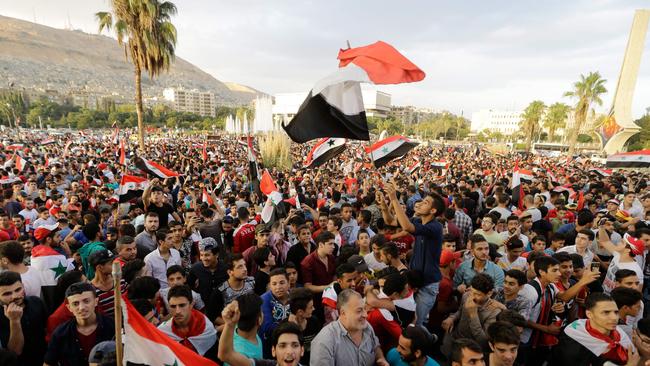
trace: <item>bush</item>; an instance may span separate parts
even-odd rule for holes
[[[266,168],[273,168],[273,167],[284,170],[289,170],[292,168],[291,153],[291,144],[288,138],[284,133],[276,132],[271,132],[259,138],[260,153],[262,162]]]

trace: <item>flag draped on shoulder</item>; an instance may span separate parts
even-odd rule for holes
[[[307,168],[315,168],[325,163],[345,151],[346,147],[346,139],[342,138],[323,138],[316,143],[309,153],[304,165]]]
[[[418,145],[418,142],[413,142],[404,136],[396,135],[397,136],[392,136],[374,143],[369,149],[371,159],[376,167],[380,167],[395,159],[403,156]]]
[[[150,160],[145,159],[141,157],[135,158],[135,163],[136,167],[148,174],[155,176],[161,179],[176,177],[180,176],[180,174],[169,169],[157,163]]]
[[[55,302],[55,295],[58,279],[66,272],[75,268],[67,261],[65,256],[49,246],[43,245],[37,245],[32,249],[31,260],[31,267],[37,270],[40,275],[41,281],[41,297],[48,306],[58,306]],[[50,230],[56,230],[56,224],[49,227],[47,225],[40,227]]]
[[[118,191],[119,201],[120,203],[124,203],[137,198],[141,197],[144,191],[149,184],[149,181],[145,178],[134,176],[127,175],[123,175],[121,179]]]
[[[122,312],[124,317],[124,332],[125,336],[123,361],[125,365],[129,363],[151,365],[163,365],[186,366],[192,365],[217,366],[215,362],[201,356],[170,337],[164,332],[149,322],[141,315],[137,311],[127,298],[123,298]],[[199,340],[196,336],[188,338],[197,351],[201,350],[203,355],[207,351],[205,347],[211,342],[213,345],[216,340],[216,332],[213,327],[211,332],[204,332]]]
[[[340,68],[335,72],[318,81],[312,89],[294,117],[288,124],[282,126],[293,141],[303,143],[314,139],[326,137],[337,137],[369,141],[369,133],[360,83],[387,84],[394,84],[421,81],[425,76],[424,72],[391,46],[380,41],[371,45],[339,51]]]

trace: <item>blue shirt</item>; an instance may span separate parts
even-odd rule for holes
[[[413,251],[409,265],[409,270],[418,271],[422,274],[423,281],[423,285],[427,285],[439,282],[442,278],[439,266],[442,243],[442,225],[435,219],[423,224],[419,218],[414,218],[410,220],[415,225],[415,231],[413,234],[415,237],[415,242],[413,247]]]
[[[237,329],[234,331],[233,338],[233,347],[234,351],[239,353],[250,359],[263,359],[263,344],[261,338],[256,334],[256,344],[251,343],[250,341],[238,335]]]
[[[399,353],[396,348],[393,348],[387,353],[386,358],[387,362],[392,366],[408,366],[408,364],[402,360],[402,359]],[[431,358],[427,356],[427,359],[424,365],[427,366],[440,366],[436,361]]]
[[[453,279],[454,288],[462,284],[469,286],[472,280],[478,272],[474,268],[474,259],[463,261],[457,269]],[[504,272],[500,267],[491,261],[487,261],[482,273],[489,275],[494,280],[495,288],[502,288],[504,280]]]

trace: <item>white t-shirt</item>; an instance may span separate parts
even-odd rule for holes
[[[584,256],[583,254],[583,259],[585,267],[586,268],[590,266],[593,261],[594,257],[594,253],[588,248],[587,247]],[[556,252],[565,252],[570,254],[577,253],[576,246],[574,245],[570,245],[572,246],[566,246],[562,248],[561,248]]]
[[[620,254],[617,252],[613,252],[613,257],[608,268],[603,284],[604,293],[610,294],[612,290],[616,287],[615,279],[615,275],[618,270],[624,269],[628,269],[633,271],[636,273],[641,285],[643,285],[643,278],[644,280],[643,272],[641,268],[636,261],[626,262],[620,262]]]
[[[500,267],[506,271],[513,269],[520,270],[525,272],[528,267],[527,259],[520,256],[513,262],[509,262],[507,255],[503,255],[505,256],[500,257],[497,263]]]
[[[387,267],[387,265],[382,262],[376,260],[373,253],[369,253],[364,256],[364,260],[368,266],[373,272],[381,270]]]
[[[41,271],[30,266],[28,267],[28,271],[23,274],[21,274],[21,278],[25,293],[26,296],[35,296],[40,297],[41,293],[42,280],[41,277]]]

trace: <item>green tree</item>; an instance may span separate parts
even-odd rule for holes
[[[549,130],[549,141],[553,142],[555,138],[555,134],[558,129],[565,128],[567,116],[571,109],[568,105],[560,102],[556,102],[549,107],[546,115],[544,119],[543,126]]]
[[[533,139],[535,135],[539,133],[540,129],[540,121],[546,107],[543,101],[536,100],[536,101],[531,102],[521,115],[521,119],[520,126],[525,135],[526,139],[525,148],[526,152],[529,153],[531,148]]]
[[[177,12],[176,7],[172,2],[156,0],[111,0],[112,12],[99,12],[95,14],[99,24],[99,31],[114,29],[118,43],[125,47],[125,57],[130,58],[134,66],[135,78],[135,98],[137,118],[139,144],[141,151],[145,152],[141,75],[144,70],[153,78],[162,72],[168,70],[174,58],[177,36],[176,28],[171,22],[171,17]]]
[[[580,80],[573,84],[573,90],[567,91],[563,96],[570,97],[576,100],[575,109],[574,107],[575,121],[574,128],[570,131],[569,140],[569,146],[568,155],[573,156],[578,135],[586,121],[588,115],[592,109],[592,104],[602,105],[601,95],[608,92],[604,85],[606,81],[598,72],[591,72],[586,76],[583,74],[580,75]]]

